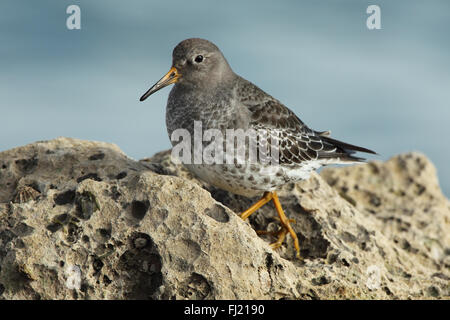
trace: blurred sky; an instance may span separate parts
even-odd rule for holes
[[[450,1],[415,1],[411,0],[381,1],[272,1],[222,1],[74,0],[70,1],[0,0],[0,151],[36,141],[64,136],[115,143],[131,157],[140,159],[171,146],[165,127],[165,106],[169,88],[164,89],[142,103],[138,101],[139,97],[170,68],[172,48],[181,40],[191,37],[203,37],[216,43],[223,52],[235,72],[253,82],[289,107],[311,127],[317,130],[331,130],[334,137],[375,150],[381,155],[375,159],[385,160],[398,153],[416,150],[424,153],[435,163],[445,194],[450,196],[450,169],[448,165],[450,152],[450,43],[449,39]],[[81,30],[67,30],[66,25],[66,7],[75,3],[81,7]],[[374,3],[381,7],[381,30],[368,30],[366,26],[366,7]]]

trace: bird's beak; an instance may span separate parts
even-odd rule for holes
[[[174,67],[172,67],[167,74],[163,77],[146,92],[140,99],[140,101],[144,101],[147,98],[152,94],[161,89],[169,85],[177,82],[180,76],[177,69]]]

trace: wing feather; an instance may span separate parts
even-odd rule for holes
[[[240,99],[240,104],[244,107],[248,109],[250,116],[250,126],[257,130],[263,130],[267,132],[268,136],[279,141],[279,163],[283,165],[298,165],[305,161],[326,160],[336,160],[336,162],[355,161],[364,161],[365,159],[353,156],[354,152],[362,152],[376,154],[374,151],[346,143],[330,138],[330,131],[315,131],[311,129],[298,118],[292,111],[277,100],[246,80],[242,79],[243,83],[239,86],[237,95]]]

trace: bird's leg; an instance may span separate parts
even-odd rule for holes
[[[273,248],[271,249],[276,249],[280,247],[282,244],[288,232],[287,228],[283,227],[275,234],[279,237],[278,238],[276,242],[270,244],[270,246]]]
[[[275,193],[277,192],[272,192],[272,200],[275,206],[277,212],[279,216],[281,223],[286,231],[285,232],[280,234],[278,241],[273,244],[273,246],[279,247],[284,240],[286,233],[289,232],[292,237],[294,241],[294,245],[297,253],[296,254],[297,257],[300,258],[300,250],[298,238],[295,232],[291,226],[290,221],[286,216],[283,210],[277,194]]]
[[[244,220],[246,220],[249,216],[271,200],[273,196],[271,192],[265,192],[262,198],[248,209],[242,213],[241,213],[240,217]]]
[[[288,232],[290,233],[294,241],[294,245],[296,250],[296,256],[300,259],[300,250],[298,238],[295,232],[291,227],[290,222],[295,222],[295,220],[287,218],[281,206],[281,204],[277,195],[276,192],[265,192],[262,198],[248,209],[241,214],[240,216],[243,220],[247,219],[250,215],[266,204],[270,201],[273,201],[279,217],[280,221],[282,225],[282,229],[276,233],[278,240],[274,243],[271,244],[271,248],[275,249],[281,246]],[[260,231],[257,233],[266,233]]]
[[[268,235],[281,237],[281,234],[284,233],[286,234],[288,232],[287,229],[282,226],[280,230],[276,231],[259,230],[255,230],[258,235]],[[294,219],[289,219],[289,222],[292,223],[296,223],[296,220]],[[286,236],[283,236],[283,240],[285,237]],[[274,245],[276,244],[271,244],[271,246]],[[283,241],[280,242],[280,243],[281,244]],[[275,247],[279,247],[279,245]],[[279,221],[279,218],[278,219]]]
[[[273,236],[277,236],[278,238],[276,242],[270,244],[270,245],[272,249],[276,249],[280,247],[282,244],[285,238],[287,233],[288,233],[288,229],[286,227],[282,226],[281,229],[275,232],[268,231],[262,230],[257,230],[257,234],[265,234],[265,235],[269,234]],[[289,219],[289,222],[294,223],[295,223],[295,220],[293,219]]]

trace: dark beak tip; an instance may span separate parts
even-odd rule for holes
[[[167,74],[163,77],[155,84],[142,95],[140,99],[141,102],[148,98],[151,95],[163,88],[175,82],[176,82],[177,70],[173,67],[172,67]]]
[[[153,87],[150,89],[140,97],[139,101],[141,101],[141,102],[145,100],[153,93],[155,92],[152,92]]]

